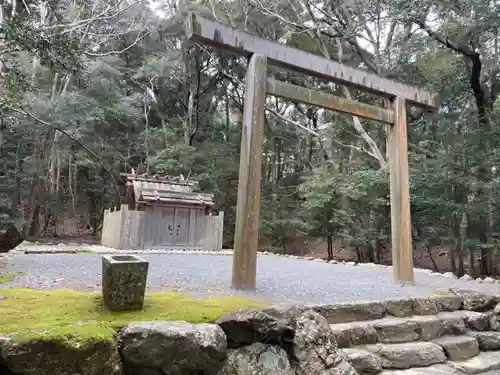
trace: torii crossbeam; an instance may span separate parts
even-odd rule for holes
[[[227,26],[190,13],[187,22],[187,35],[190,40],[250,58],[246,80],[241,146],[232,282],[234,287],[240,289],[255,288],[256,274],[258,235],[260,223],[260,188],[266,93],[272,95],[345,113],[389,124],[388,139],[388,155],[390,170],[392,250],[394,280],[400,282],[414,282],[408,173],[408,158],[406,112],[406,103],[428,110],[438,108],[438,95],[338,63],[302,50],[292,48]],[[392,101],[392,109],[385,109],[279,81],[267,77],[267,64],[276,65],[294,71],[329,80],[337,84],[357,89],[383,97]]]

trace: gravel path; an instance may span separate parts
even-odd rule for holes
[[[173,290],[188,293],[201,298],[229,295],[239,295],[255,297],[273,302],[313,303],[317,304],[353,301],[411,297],[429,295],[439,290],[455,287],[472,289],[500,294],[500,285],[464,281],[432,274],[425,270],[417,270],[415,274],[416,282],[414,286],[395,285],[392,281],[392,269],[378,266],[333,264],[267,255],[258,255],[257,291],[250,293],[236,292],[230,288],[231,278],[232,256],[194,254],[143,254],[141,256],[149,261],[148,289],[152,291]],[[9,283],[0,284],[0,287],[27,287],[39,289],[71,288],[81,290],[99,290],[101,279],[101,256],[96,254],[59,254],[41,255],[22,254],[10,255],[0,263],[0,273],[21,272],[22,274]]]

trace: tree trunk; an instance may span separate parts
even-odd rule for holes
[[[32,215],[31,222],[28,234],[31,237],[37,236],[40,232],[40,212],[41,208],[39,204],[37,204],[34,209]]]
[[[332,235],[328,235],[327,238],[327,247],[328,257],[328,261],[333,260],[333,239]]]
[[[462,218],[460,224],[460,246],[457,250],[457,256],[458,262],[456,272],[456,276],[460,277],[464,275],[464,258],[465,248],[464,248],[467,238],[466,239],[467,233],[467,213],[463,211]]]
[[[468,255],[469,267],[468,271],[470,276],[475,277],[477,276],[475,264],[475,258],[474,254],[476,253],[476,248],[475,250],[472,246],[468,246],[467,251],[468,249]]]
[[[19,140],[17,146],[16,150],[15,171],[15,190],[11,196],[11,208],[16,209],[20,205],[21,201],[21,179],[22,167],[20,154],[21,146],[21,140]]]
[[[361,250],[359,246],[356,246],[355,249],[357,258],[357,262],[360,263],[364,263],[363,255],[363,251]]]
[[[270,172],[272,195],[272,220],[275,221],[279,219],[278,212],[279,212],[278,205],[278,172],[279,174],[278,165],[278,151],[279,149],[277,144],[277,140],[274,136],[271,141],[272,147],[271,151],[272,153],[270,160],[271,165],[270,166],[271,174]]]

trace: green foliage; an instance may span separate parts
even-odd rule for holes
[[[19,214],[17,210],[13,209],[9,203],[11,203],[4,200],[0,200],[0,230],[6,230],[10,227],[16,224],[16,223],[19,218]]]
[[[82,69],[82,62],[80,58],[82,51],[79,41],[75,38],[71,38],[70,33],[57,33],[47,34],[34,26],[29,16],[16,16],[8,21],[3,29],[5,39],[5,43],[10,53],[22,51],[39,57],[41,64],[46,66],[57,72],[66,72],[75,73]]]
[[[245,60],[185,42],[177,14],[158,18],[142,3],[122,10],[117,3],[76,2],[51,1],[42,31],[40,15],[20,8],[17,16],[7,21],[3,30],[4,43],[0,122],[0,169],[1,223],[31,226],[38,206],[42,224],[48,211],[59,220],[72,215],[91,221],[98,232],[103,209],[120,203],[117,196],[124,193],[120,173],[141,167],[151,173],[168,173],[199,181],[199,189],[216,194],[217,207],[225,212],[225,236],[231,243],[236,209]],[[189,2],[189,8],[260,35],[317,54],[439,93],[442,106],[435,114],[422,114],[408,105],[411,208],[415,243],[434,242],[457,250],[457,261],[449,267],[459,271],[465,253],[481,260],[481,272],[492,273],[493,253],[500,239],[500,114],[498,76],[499,67],[498,4],[477,0],[465,7],[422,1],[340,2],[320,17],[315,14],[324,5],[318,0],[305,3],[298,0],[264,3],[250,0],[247,8],[233,2]],[[262,172],[261,234],[288,252],[291,244],[303,237],[333,240],[357,250],[361,260],[379,261],[390,248],[390,225],[389,172],[377,152],[386,158],[386,132],[382,124],[363,120],[355,127],[351,117],[271,97],[265,104],[281,116],[267,112]],[[345,95],[338,86],[270,65],[268,74],[295,84]],[[481,60],[480,91],[472,85],[475,52]],[[380,106],[381,99],[351,89],[353,99]],[[485,115],[479,116],[480,98],[485,98]]]
[[[182,144],[167,145],[165,148],[158,153],[155,164],[158,171],[172,175],[178,175],[190,170],[196,158],[196,149],[191,146],[186,146]]]
[[[304,220],[305,226],[309,234],[324,237],[331,237],[337,234],[348,225],[351,221],[348,214],[342,207],[341,203],[343,187],[343,181],[331,175],[331,172],[325,168],[321,168],[314,171],[314,174],[308,178],[299,188],[304,199],[301,211],[301,216]]]
[[[287,253],[287,245],[290,240],[302,234],[307,233],[307,229],[304,221],[299,218],[291,218],[287,219],[282,219],[272,220],[262,219],[261,222],[260,234],[272,240],[273,244],[283,248],[284,253]]]

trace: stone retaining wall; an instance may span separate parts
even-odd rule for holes
[[[237,311],[221,318],[214,324],[192,324],[184,322],[160,321],[131,323],[107,337],[77,338],[34,338],[22,341],[14,335],[10,337],[0,337],[0,375],[42,375],[201,375],[358,375],[345,353],[337,346],[337,336],[329,325],[360,321],[366,321],[388,317],[404,317],[412,315],[430,315],[448,311],[465,310],[488,313],[489,320],[485,323],[491,331],[499,331],[500,297],[456,290],[446,295],[413,299],[324,306],[304,306],[278,305],[262,310]]]

